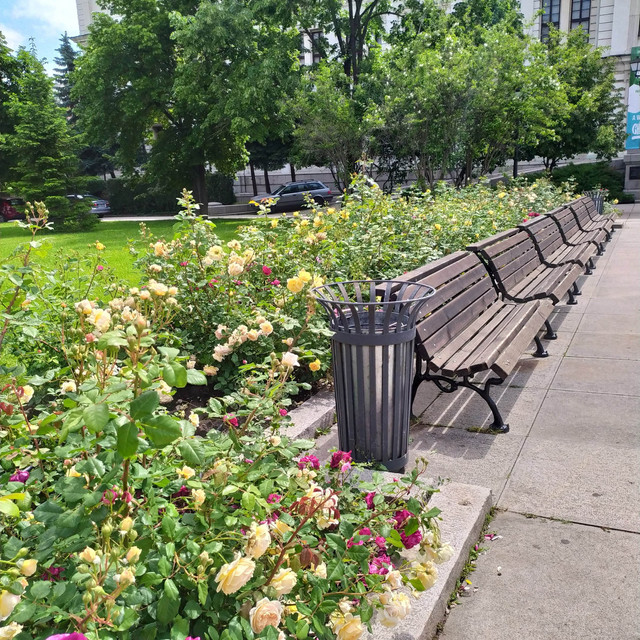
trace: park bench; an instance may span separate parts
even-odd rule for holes
[[[602,255],[604,252],[604,244],[606,241],[606,234],[604,230],[595,230],[587,232],[581,230],[575,216],[568,206],[561,206],[544,215],[553,219],[557,224],[565,243],[571,246],[577,246],[590,243],[594,245],[597,251],[597,255]]]
[[[553,309],[552,299],[532,299],[526,302],[518,303],[502,300],[485,267],[477,255],[464,251],[459,251],[402,275],[403,280],[428,284],[436,290],[427,303],[428,314],[418,322],[416,340],[416,369],[412,390],[412,404],[422,381],[433,381],[442,392],[452,393],[460,388],[468,388],[479,394],[489,406],[493,416],[492,430],[506,433],[509,429],[490,394],[491,386],[502,383],[532,341],[536,343],[536,356],[543,357],[547,355],[538,335]],[[495,374],[481,383],[472,382],[474,376],[482,371]]]
[[[569,209],[570,208],[575,217],[579,227],[583,231],[587,232],[592,231],[605,231],[607,241],[611,239],[611,235],[613,228],[613,221],[605,217],[597,221],[593,220],[588,210],[591,206],[595,212],[595,207],[592,200],[587,197],[583,197],[567,204]]]
[[[557,223],[551,216],[537,216],[518,225],[519,228],[527,232],[533,241],[541,262],[547,266],[552,267],[564,266],[569,263],[578,264],[584,268],[586,274],[590,275],[595,267],[593,257],[596,252],[596,246],[591,243],[585,243],[578,245],[570,245],[565,243]]]
[[[615,213],[606,214],[598,212],[598,207],[595,202],[591,197],[583,196],[587,209],[588,214],[594,222],[610,221],[612,225],[612,232],[615,230],[617,217]]]
[[[580,294],[576,281],[583,269],[581,265],[576,263],[567,263],[560,266],[548,266],[542,261],[533,241],[527,232],[518,228],[513,228],[467,246],[467,249],[477,254],[485,265],[497,289],[504,298],[516,302],[525,302],[536,299],[549,298],[555,306],[567,293],[569,297],[568,304],[576,304],[575,296]],[[548,338],[553,332],[547,324]]]

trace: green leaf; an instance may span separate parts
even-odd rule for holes
[[[137,450],[139,442],[138,437],[139,430],[135,422],[129,422],[118,427],[117,432],[117,452],[124,458],[128,458],[134,456]]]
[[[410,517],[408,522],[404,529],[405,536],[410,536],[418,530],[420,525],[418,519],[414,517]]]
[[[226,485],[222,491],[222,496],[230,495],[231,494],[239,490],[238,486],[232,485]]]
[[[164,585],[164,593],[169,599],[179,601],[179,591],[175,583],[172,579],[166,579]]]
[[[164,381],[170,386],[175,386],[176,376],[174,372],[172,367],[167,363],[162,370],[162,376]]]
[[[187,369],[180,364],[173,362],[168,365],[171,367],[175,375],[175,379],[174,386],[181,388],[185,387],[187,383]]]
[[[205,454],[202,445],[199,440],[193,439],[187,439],[189,440],[184,440],[179,443],[178,448],[182,456],[187,463],[194,465],[202,465],[205,458]]]
[[[53,524],[65,510],[56,503],[50,501],[46,501],[37,507],[34,511],[34,516],[36,520],[45,524],[46,525]]]
[[[344,564],[342,559],[334,559],[329,562],[327,570],[327,579],[331,582],[337,581],[341,579],[344,575]]]
[[[109,421],[109,409],[107,405],[103,403],[88,406],[83,412],[83,419],[88,429],[94,433],[101,431]]]
[[[174,621],[178,612],[180,601],[167,597],[166,593],[163,594],[158,601],[157,608],[157,621],[164,625],[167,625]]]
[[[16,518],[20,516],[20,511],[17,505],[9,499],[5,497],[0,497],[0,511],[6,515]]]
[[[412,497],[407,501],[407,509],[413,514],[417,516],[421,514],[422,507],[419,501],[416,498]]]
[[[366,624],[372,618],[373,614],[373,607],[369,603],[366,598],[362,598],[361,605],[359,609],[362,622]]]
[[[308,637],[309,629],[309,624],[304,619],[300,619],[297,623],[296,628],[296,636],[299,640],[303,640]]]
[[[398,548],[404,548],[401,537],[396,529],[392,529],[389,534],[386,538],[387,542]]]
[[[105,473],[105,467],[102,461],[96,458],[90,458],[80,462],[75,465],[78,472],[83,474],[86,473],[92,476],[102,477]]]
[[[202,613],[202,609],[198,603],[193,600],[189,600],[184,606],[184,613],[191,619],[197,619]]]
[[[252,493],[245,492],[242,496],[241,503],[244,508],[248,511],[252,511],[254,507],[255,503],[255,497]]]
[[[422,515],[423,518],[433,518],[438,516],[441,512],[440,508],[434,507]]]
[[[207,385],[207,380],[206,376],[202,372],[195,369],[187,369],[187,382],[192,385]]]
[[[33,598],[37,599],[41,599],[46,597],[49,593],[51,591],[52,583],[48,581],[37,581],[31,585],[30,593]]]
[[[159,405],[160,403],[158,393],[154,390],[146,390],[131,402],[130,409],[130,415],[135,420],[142,419],[152,415]]]
[[[151,442],[157,447],[163,447],[170,444],[182,435],[179,422],[168,415],[155,416],[144,421],[144,431]]]
[[[207,605],[206,604],[208,593],[208,583],[204,581],[198,581],[197,587],[199,603],[203,606]]]

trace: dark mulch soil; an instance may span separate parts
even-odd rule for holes
[[[190,412],[197,409],[206,407],[210,398],[224,395],[219,391],[213,389],[213,385],[187,385],[186,387],[177,389],[171,402],[166,407],[173,413],[183,412],[187,419]],[[331,389],[332,385],[328,380],[323,379],[313,383],[310,390],[301,390],[299,394],[292,398],[291,408],[295,408],[319,392]],[[211,418],[200,415],[200,422],[195,434],[205,436],[210,430],[227,431],[226,427],[221,418]]]

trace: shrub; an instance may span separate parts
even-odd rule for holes
[[[225,415],[225,432],[211,431],[205,439],[195,436],[199,415],[173,416],[161,407],[162,397],[187,383],[203,384],[206,376],[181,360],[178,350],[160,346],[157,340],[179,311],[169,289],[150,282],[147,296],[141,291],[103,306],[84,298],[67,311],[59,330],[66,366],[24,385],[12,378],[0,391],[0,527],[2,615],[9,625],[0,631],[38,640],[47,637],[53,628],[103,639],[199,636],[216,640],[307,637],[311,631],[320,638],[359,637],[376,612],[383,625],[392,626],[408,614],[411,604],[406,591],[422,591],[435,583],[438,563],[449,559],[452,549],[440,540],[436,510],[427,503],[436,488],[422,483],[425,463],[396,483],[354,481],[350,453],[337,451],[323,470],[314,455],[302,455],[309,443],[288,441],[277,434],[278,424],[287,418],[280,404],[293,364],[285,357],[272,360],[270,380],[279,381],[245,402],[257,404],[247,416]],[[403,552],[414,547],[412,558]]]
[[[598,188],[609,190],[608,199],[623,202],[629,195],[624,193],[624,177],[623,173],[613,168],[606,161],[576,165],[572,163],[568,165],[554,169],[550,177],[553,184],[560,186],[570,180],[573,181],[575,192],[580,193]],[[529,181],[548,176],[543,172],[531,174],[525,174],[524,179]]]

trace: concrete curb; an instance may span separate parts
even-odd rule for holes
[[[438,566],[438,579],[432,588],[419,594],[417,600],[412,600],[412,607],[409,615],[394,628],[388,629],[379,624],[373,624],[372,633],[362,637],[370,640],[432,640],[439,624],[445,619],[449,598],[462,572],[470,550],[476,543],[481,532],[486,516],[492,507],[492,498],[490,490],[482,487],[456,483],[450,483],[443,486],[440,493],[435,494],[429,504],[441,509],[443,518],[440,524],[442,540],[451,544],[454,549],[454,555],[448,562]]]
[[[335,407],[334,395],[332,391],[322,391],[301,404],[300,406],[292,410],[289,415],[292,421],[292,425],[283,430],[283,434],[293,439],[300,438],[314,438],[317,431],[321,429],[327,429],[334,423]]]

